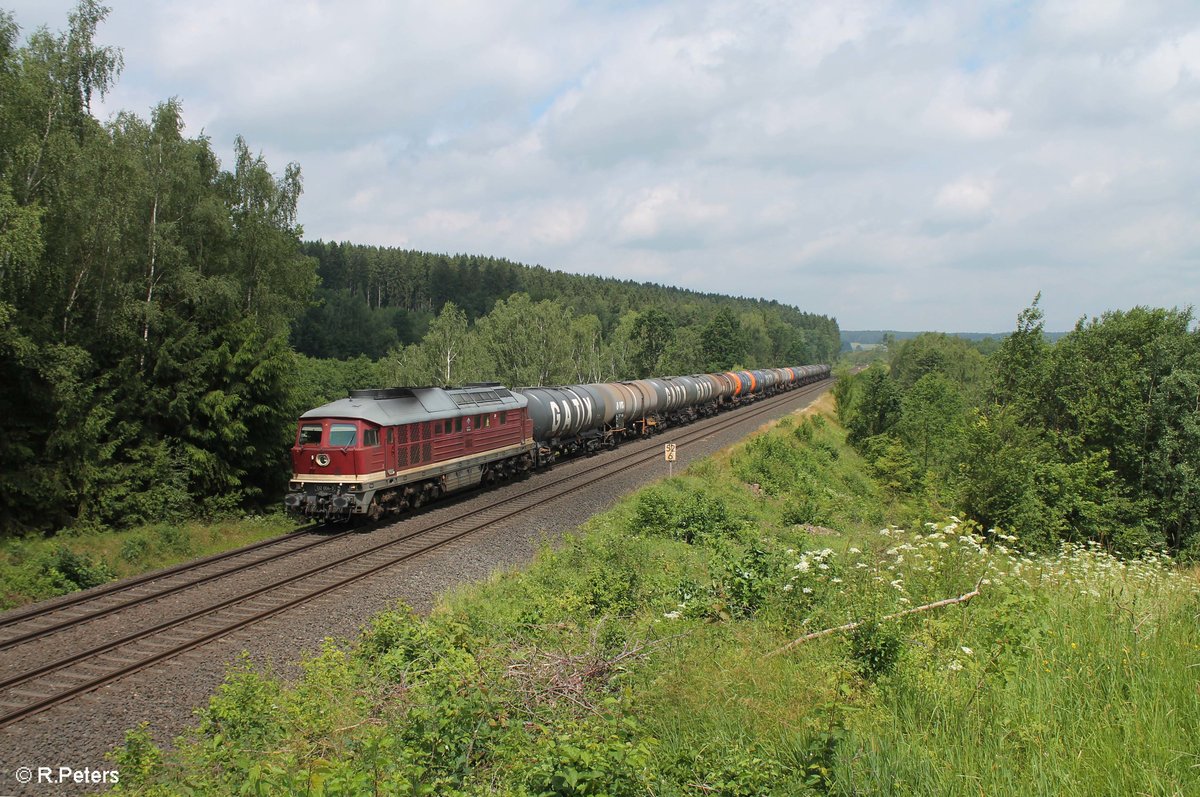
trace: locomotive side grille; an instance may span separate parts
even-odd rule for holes
[[[408,437],[408,431],[409,427],[406,425],[398,427],[398,443],[402,444],[406,444],[409,442]]]
[[[424,461],[432,461],[432,443],[428,441],[423,444],[422,451],[421,455]]]
[[[398,466],[402,468],[409,466],[408,457],[408,446],[403,446],[399,448],[398,455]]]

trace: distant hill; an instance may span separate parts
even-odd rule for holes
[[[885,335],[890,335],[897,341],[910,339],[925,333],[920,331],[878,330],[843,330],[839,331],[842,351],[848,351],[852,349],[869,348],[882,342]],[[990,339],[998,341],[1008,337],[1009,331],[1002,332],[952,332],[944,333],[972,341],[981,341]],[[1044,334],[1048,341],[1053,342],[1067,334],[1066,332],[1048,332]]]
[[[395,347],[420,342],[433,319],[449,301],[464,312],[471,323],[485,316],[500,302],[516,294],[527,294],[534,303],[546,300],[558,303],[570,317],[594,317],[603,340],[612,340],[619,325],[644,315],[640,335],[652,321],[665,347],[694,351],[700,344],[706,328],[724,313],[734,320],[735,347],[746,351],[734,360],[751,368],[784,363],[830,362],[836,359],[840,341],[836,319],[773,300],[705,293],[664,285],[569,273],[488,256],[437,253],[313,240],[303,244],[302,252],[315,260],[321,283],[307,312],[293,326],[292,343],[299,352],[321,358],[380,357]],[[679,367],[688,360],[675,358]]]

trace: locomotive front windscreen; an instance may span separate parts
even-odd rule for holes
[[[329,442],[329,446],[344,448],[354,445],[356,437],[356,426],[352,424],[336,423],[330,425]]]
[[[304,445],[308,444],[317,445],[321,444],[322,432],[322,427],[318,424],[313,425],[305,424],[301,426],[299,437],[299,444]]]

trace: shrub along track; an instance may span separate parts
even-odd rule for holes
[[[552,479],[497,501],[482,511],[466,510],[436,522],[407,521],[400,536],[189,611],[152,626],[86,648],[76,645],[77,652],[34,667],[21,669],[0,680],[0,728],[24,718],[278,614],[554,500],[585,490],[609,478],[663,456],[658,446],[640,447],[588,470]],[[781,404],[824,391],[827,381],[799,388],[691,426],[670,428],[659,437],[682,446],[775,410]],[[73,623],[62,623],[25,634],[21,642],[9,640],[13,648],[117,610],[104,607],[86,613]],[[253,561],[204,578],[205,582],[261,564]],[[286,556],[344,536],[339,534],[279,554]],[[184,585],[170,587],[172,593],[188,588]],[[136,604],[152,599],[136,598]]]

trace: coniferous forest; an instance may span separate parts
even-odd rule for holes
[[[839,349],[836,321],[775,302],[732,298],[533,268],[494,258],[442,255],[333,243],[305,243],[297,215],[302,183],[299,164],[274,169],[240,136],[226,154],[205,136],[185,136],[181,100],[164,100],[145,118],[127,111],[99,122],[92,105],[115,85],[123,65],[120,50],[95,43],[107,9],[83,0],[62,32],[19,30],[10,14],[0,13],[0,415],[0,534],[133,525],[149,521],[227,513],[249,504],[274,505],[287,478],[286,454],[295,415],[355,387],[497,379],[510,383],[538,384],[832,360]]]

